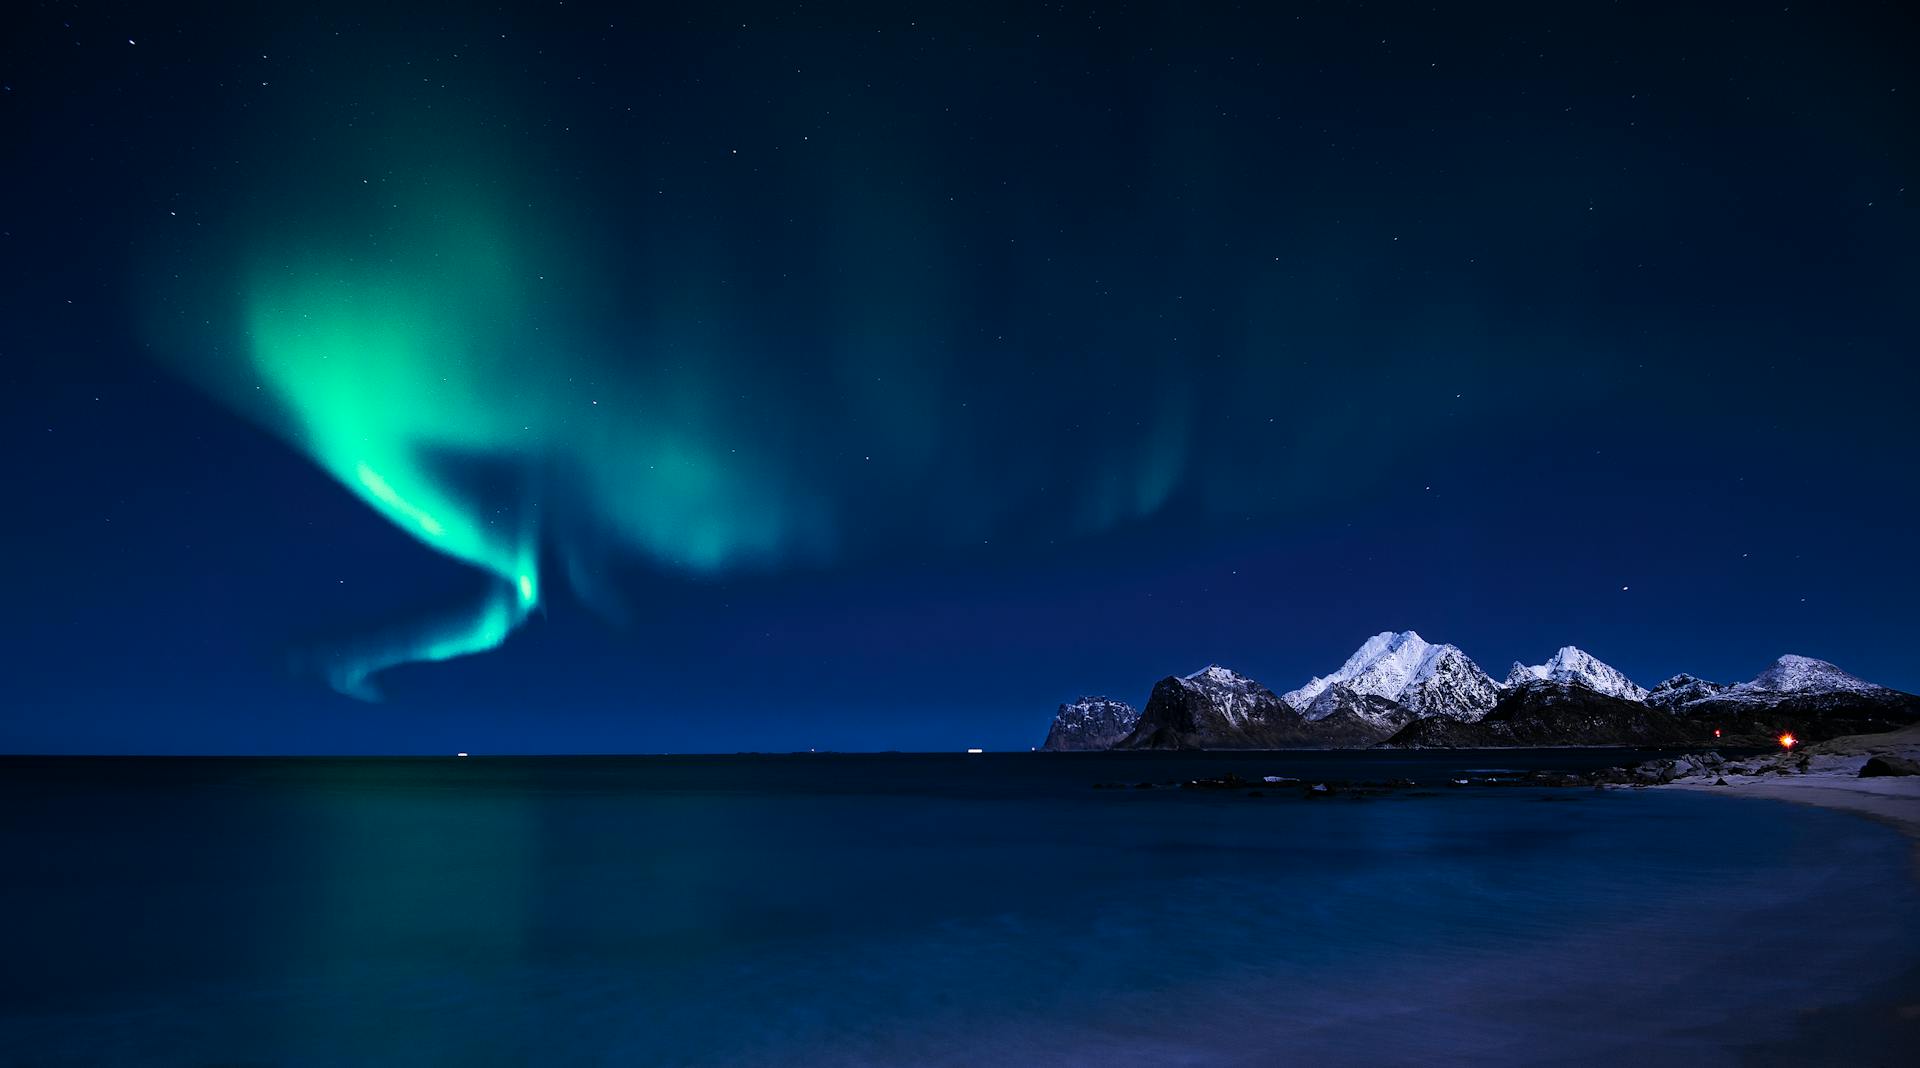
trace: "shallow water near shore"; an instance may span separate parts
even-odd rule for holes
[[[1451,778],[1493,770],[1628,763],[1634,753],[1512,750],[1480,753],[1046,754],[334,760],[0,759],[0,905],[10,920],[0,985],[0,1060],[11,1063],[834,1064],[1740,1063],[1775,1050],[1828,1051],[1853,1064],[1904,1055],[1890,1010],[1920,953],[1920,900],[1908,844],[1896,831],[1843,813],[1675,791],[1444,787]],[[1193,790],[1093,790],[1094,782],[1168,781],[1227,774],[1325,779],[1413,779],[1433,787],[1369,799]]]

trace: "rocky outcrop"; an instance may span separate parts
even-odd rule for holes
[[[1059,706],[1042,748],[1049,751],[1070,751],[1103,750],[1110,748],[1130,733],[1139,721],[1140,713],[1129,704],[1101,696],[1085,696]]]
[[[1880,755],[1868,758],[1859,772],[1859,777],[1899,777],[1920,775],[1920,762],[1893,755]]]

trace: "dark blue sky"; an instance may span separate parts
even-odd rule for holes
[[[1372,632],[1408,628],[1461,646],[1492,674],[1577,643],[1648,685],[1677,671],[1744,680],[1785,651],[1823,657],[1879,683],[1920,690],[1914,434],[1916,81],[1900,7],[1283,5],[1202,18],[1148,8],[924,20],[888,12],[799,17],[752,8],[705,23],[541,6],[454,23],[366,11],[248,21],[54,3],[10,8],[0,49],[5,173],[0,426],[13,467],[0,750],[132,752],[644,751],[1022,747],[1038,743],[1054,705],[1085,691],[1142,702],[1155,678],[1219,661],[1283,690],[1334,667]],[[540,605],[498,650],[383,672],[377,705],[336,695],[310,666],[318,649],[358,648],[498,586],[482,566],[429,549],[325,466],[419,431],[419,471],[475,522],[531,528]],[[301,374],[274,397],[261,280],[353,285],[354,389],[322,401]],[[412,378],[457,380],[459,404],[400,403]]]

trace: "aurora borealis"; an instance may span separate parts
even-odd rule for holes
[[[270,388],[269,399],[290,418],[284,432],[326,470],[402,529],[431,547],[494,575],[498,586],[465,621],[443,622],[385,648],[339,657],[330,677],[342,691],[370,697],[368,676],[380,668],[413,660],[440,660],[496,647],[538,602],[538,498],[525,485],[505,501],[485,501],[449,488],[431,457],[495,449],[509,434],[499,406],[488,402],[485,376],[510,360],[492,345],[525,345],[514,329],[526,303],[510,281],[511,254],[475,220],[456,219],[423,241],[426,252],[364,273],[347,258],[298,261],[277,272],[261,270],[246,282],[246,334],[252,372]],[[516,399],[537,411],[536,400]]]
[[[1544,641],[1574,640],[1648,680],[1683,666],[1741,679],[1784,650],[1830,656],[1886,684],[1915,688],[1902,622],[1920,588],[1910,556],[1914,318],[1912,79],[1879,10],[1673,13],[1655,40],[1620,13],[1279,10],[1213,19],[1080,11],[955,20],[749,12],[708,26],[606,17],[568,7],[434,23],[355,6],[295,17],[264,11],[214,26],[138,9],[9,13],[5,129],[21,165],[9,181],[6,434],[18,463],[16,700],[7,747],[342,751],[1024,746],[1037,716],[1084,690],[1139,697],[1153,677],[1217,660],[1289,685],[1369,633],[1402,628],[1534,663]],[[902,725],[899,694],[925,707]]]
[[[292,177],[273,199],[308,206],[301,222],[254,221],[231,246],[216,241],[207,259],[240,263],[235,288],[169,296],[175,319],[234,326],[234,334],[162,331],[163,343],[196,379],[293,445],[382,516],[429,548],[492,575],[494,588],[465,610],[443,610],[415,629],[390,629],[317,654],[331,683],[347,695],[375,697],[371,675],[397,664],[448,659],[497,647],[541,603],[543,551],[559,561],[579,594],[597,597],[593,562],[617,551],[700,576],[799,560],[831,561],[844,549],[873,547],[854,527],[859,502],[882,494],[904,504],[895,538],[954,531],[991,536],[1003,495],[1048,491],[1019,483],[1037,472],[971,470],[971,498],[956,508],[924,489],[957,476],[933,441],[978,433],[948,417],[938,340],[910,326],[883,338],[813,337],[803,354],[739,351],[742,339],[662,337],[687,326],[674,320],[625,334],[608,331],[585,299],[547,294],[548,271],[599,274],[539,212],[512,226],[515,209],[481,192],[497,184],[485,164],[386,150],[382,182],[403,191],[339,195],[324,182]],[[1139,420],[1145,447],[1119,443],[1053,471],[1064,533],[1084,534],[1155,510],[1176,487],[1186,414],[1177,410]],[[821,377],[846,390],[833,411],[788,409],[778,380]]]

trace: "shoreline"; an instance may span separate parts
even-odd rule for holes
[[[1873,756],[1899,757],[1909,761],[1920,759],[1920,725],[1882,734],[1845,736],[1754,761],[1730,762],[1722,772],[1693,773],[1664,785],[1680,789],[1722,796],[1782,801],[1854,813],[1896,828],[1914,842],[1916,878],[1920,878],[1920,775],[1860,777],[1861,767]],[[1749,774],[1735,773],[1734,768],[1747,769]]]
[[[1724,786],[1700,782],[1676,782],[1665,785],[1679,789],[1730,797],[1785,801],[1858,814],[1891,825],[1915,840],[1916,848],[1920,850],[1920,777],[1855,780],[1851,782],[1810,775],[1788,779],[1733,781]]]
[[[1798,754],[1781,753],[1747,765],[1756,775],[1724,775],[1724,786],[1697,774],[1666,784],[1686,791],[1728,797],[1778,801],[1851,813],[1899,830],[1911,845],[1911,875],[1920,883],[1920,776],[1858,776],[1870,756],[1895,756],[1911,760],[1920,755],[1920,725],[1884,734],[1848,736],[1809,746]],[[1845,1002],[1800,1013],[1791,1038],[1741,1049],[1741,1063],[1766,1066],[1832,1062],[1870,1063],[1887,1049],[1911,1048],[1920,1037],[1920,968],[1911,970],[1861,991]]]

